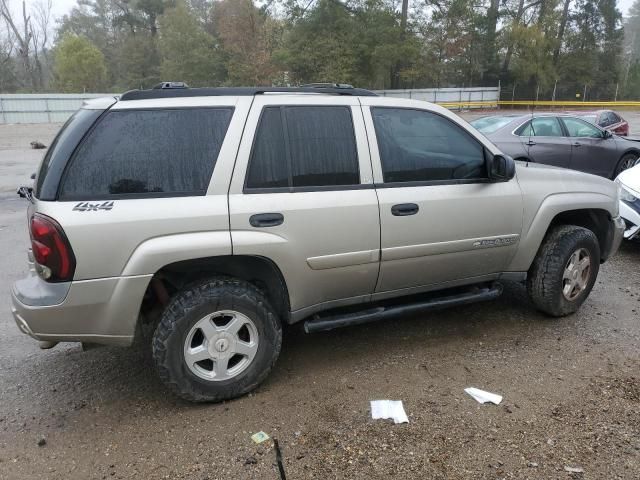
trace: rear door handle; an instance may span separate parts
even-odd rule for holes
[[[578,147],[582,146],[581,145],[581,143],[576,141],[576,142],[573,143],[573,146]]]
[[[399,204],[392,206],[391,211],[392,215],[397,216],[407,216],[416,214],[419,210],[419,205],[412,203],[406,203],[404,204]]]
[[[526,145],[531,146],[536,145],[536,142],[535,142],[531,140],[529,140],[526,144]]]
[[[250,225],[257,228],[272,227],[280,225],[284,222],[284,216],[279,213],[263,213],[261,214],[256,214],[251,216],[249,220]]]

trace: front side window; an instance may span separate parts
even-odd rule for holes
[[[554,117],[537,117],[518,129],[516,133],[517,135],[521,136],[556,137],[564,136],[558,120]]]
[[[80,146],[72,159],[64,178],[60,194],[61,200],[70,200],[78,198],[107,198],[116,195],[156,196],[179,195],[203,195],[206,191],[233,112],[233,108],[193,108],[191,109],[143,110],[111,111],[100,121]]]
[[[591,124],[583,120],[571,117],[564,117],[562,120],[566,127],[570,137],[583,137],[602,138],[602,133],[598,128]]]
[[[483,146],[462,128],[446,118],[434,113],[418,110],[380,107],[371,109],[377,138],[385,183],[439,181],[487,178]]]
[[[334,187],[359,185],[360,178],[356,142],[350,107],[340,106],[272,106],[264,109],[257,129],[247,174],[246,189]]]

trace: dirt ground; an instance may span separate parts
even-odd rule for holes
[[[156,378],[148,351],[104,347],[83,352],[76,343],[41,352],[33,340],[19,332],[10,316],[9,285],[25,273],[27,240],[25,221],[26,202],[14,196],[9,171],[23,184],[42,154],[27,150],[29,140],[50,141],[56,126],[34,126],[0,126],[0,249],[3,253],[0,271],[0,480],[12,479],[280,479],[272,441],[255,445],[249,435],[262,430],[280,442],[286,479],[638,479],[640,470],[640,244],[624,244],[617,256],[602,266],[596,287],[578,314],[560,320],[548,319],[534,310],[522,285],[507,283],[503,296],[496,301],[308,336],[298,327],[287,328],[280,359],[271,375],[257,391],[237,400],[215,405],[191,405],[170,396]],[[371,419],[369,401],[377,399],[402,400],[410,421],[407,425]],[[478,404],[462,390],[471,386],[504,395],[501,406]],[[9,157],[23,159],[16,165],[7,165]]]

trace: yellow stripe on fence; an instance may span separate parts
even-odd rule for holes
[[[527,106],[562,107],[640,107],[640,101],[549,101],[539,100],[541,101],[529,100],[516,100],[512,101],[469,101],[447,102],[437,102],[437,104],[446,108],[495,108],[498,106],[518,106],[522,107]]]

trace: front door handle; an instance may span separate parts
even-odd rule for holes
[[[406,203],[404,204],[399,204],[392,206],[391,211],[392,215],[397,216],[407,216],[416,214],[419,210],[419,205],[412,203]]]
[[[250,225],[257,228],[272,227],[280,225],[284,222],[284,216],[279,213],[263,213],[261,214],[256,214],[251,216],[249,220]]]
[[[573,143],[573,146],[578,147],[582,146],[581,145],[581,143],[576,141],[576,142]]]
[[[536,142],[535,142],[531,140],[529,140],[526,144],[526,145],[531,146],[536,145]]]

